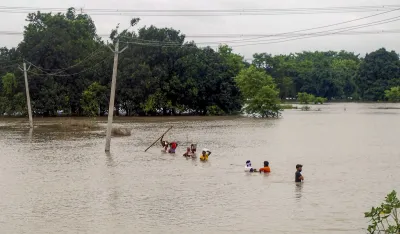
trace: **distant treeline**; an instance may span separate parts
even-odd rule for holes
[[[245,94],[237,84],[239,73],[241,82],[244,86],[249,75],[263,76],[248,68],[252,67],[272,78],[273,85],[269,80],[264,80],[270,87],[259,92],[269,92],[276,88],[277,99],[296,98],[299,92],[311,94],[331,100],[355,100],[372,101],[385,100],[385,91],[400,84],[400,61],[397,53],[383,48],[368,54],[363,58],[356,54],[344,51],[306,52],[273,56],[267,53],[256,53],[251,64],[245,62],[242,56],[234,53],[230,47],[222,44],[217,51],[209,47],[199,47],[193,42],[187,42],[184,35],[180,31],[170,28],[143,27],[136,31],[119,29],[118,36],[113,29],[110,34],[110,44],[102,41],[91,18],[85,14],[76,14],[74,9],[70,8],[66,14],[55,14],[38,12],[29,14],[26,19],[29,23],[24,29],[24,38],[16,48],[0,48],[0,115],[26,114],[26,103],[23,73],[18,67],[24,59],[30,68],[28,75],[30,92],[34,115],[54,116],[61,112],[70,115],[83,115],[90,116],[107,114],[113,61],[113,54],[107,46],[112,45],[119,39],[121,48],[128,46],[128,49],[119,55],[117,88],[116,95],[116,111],[129,115],[178,115],[182,114],[207,115],[234,114],[240,112],[253,93],[252,88]],[[275,92],[260,99],[257,105],[262,105],[263,100],[275,95]]]

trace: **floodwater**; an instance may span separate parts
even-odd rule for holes
[[[132,128],[132,136],[112,138],[111,154],[104,153],[105,140],[102,131],[69,132],[55,128],[46,128],[45,124],[55,119],[35,119],[38,126],[30,132],[24,119],[10,120],[0,119],[0,233],[222,233],[365,233],[368,225],[363,213],[382,202],[386,194],[395,189],[400,193],[400,153],[399,149],[400,109],[377,109],[381,107],[396,106],[392,104],[328,104],[317,107],[322,111],[286,110],[280,120],[264,120],[249,118],[162,118],[151,119],[119,118],[116,124]],[[142,152],[170,126],[175,126],[165,137],[169,140],[175,140],[181,143],[175,156],[161,153],[158,145],[146,153]],[[198,144],[198,151],[205,146],[213,152],[208,162],[204,163],[182,157],[186,147],[192,141]],[[272,171],[270,175],[244,173],[245,160],[251,160],[254,167],[261,167],[263,161],[268,160]],[[293,183],[296,163],[303,164],[304,183],[300,186]],[[107,119],[101,119],[103,126]]]

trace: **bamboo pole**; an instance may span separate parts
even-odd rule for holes
[[[153,143],[143,152],[145,152],[160,140],[167,132],[171,130],[173,126],[172,126],[167,130]]]

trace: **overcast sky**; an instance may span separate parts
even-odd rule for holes
[[[371,12],[364,12],[360,13],[324,14],[289,15],[237,16],[177,17],[166,17],[142,16],[140,26],[149,25],[154,25],[158,27],[171,27],[178,30],[187,35],[212,34],[271,34],[288,32],[327,25],[355,19],[377,13]],[[151,9],[172,10],[183,9],[210,10],[294,8],[341,7],[400,4],[400,0],[271,0],[204,0],[200,1],[182,0],[137,0],[123,1],[89,0],[0,0],[0,5],[10,7],[47,7],[51,8],[72,7],[87,9]],[[246,58],[251,58],[252,54],[264,52],[275,54],[284,54],[292,52],[300,52],[306,50],[338,50],[342,49],[359,53],[363,56],[367,53],[382,47],[400,52],[400,45],[399,34],[374,34],[370,35],[348,35],[319,37],[308,39],[297,40],[280,43],[237,47],[233,44],[234,51],[241,54]],[[128,27],[131,16],[110,16],[92,15],[99,34],[106,34],[120,22],[121,28]],[[1,12],[0,31],[15,31],[22,32],[24,29],[26,14],[13,14]],[[392,17],[400,16],[400,11],[394,12],[335,27],[344,27],[372,22]],[[0,35],[0,45],[9,47],[17,45],[23,36],[11,35]],[[400,30],[400,21],[361,29],[359,31],[384,30]],[[241,38],[214,38],[194,38],[195,42],[224,41],[233,41]],[[320,30],[328,30],[332,28],[325,28]]]

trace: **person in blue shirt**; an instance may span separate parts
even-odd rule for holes
[[[301,164],[297,164],[296,166],[295,181],[296,182],[300,182],[304,181],[304,178],[302,174],[301,175],[302,170],[302,166]]]

